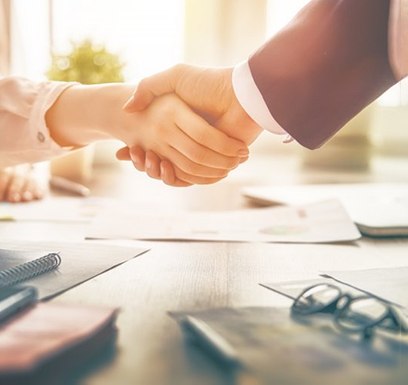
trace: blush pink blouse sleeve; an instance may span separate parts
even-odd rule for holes
[[[66,153],[67,149],[60,147],[51,137],[45,121],[45,114],[63,91],[76,83],[55,82],[51,81],[35,82],[19,77],[9,76],[0,78],[0,168],[11,166],[23,163],[33,163],[45,160]]]

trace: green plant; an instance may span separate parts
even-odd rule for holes
[[[67,55],[53,54],[52,57],[51,69],[47,72],[47,76],[50,80],[67,81],[76,81],[85,84],[94,84],[116,82],[122,82],[124,79],[122,72],[124,65],[118,56],[107,51],[104,46],[96,46],[88,39],[78,43],[72,43],[72,49]]]

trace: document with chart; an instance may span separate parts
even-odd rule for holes
[[[351,184],[313,184],[309,185],[263,186],[248,187],[242,190],[242,194],[250,200],[263,206],[305,204],[328,199],[339,199],[363,235],[376,237],[399,236],[408,236],[408,184],[404,183],[389,184],[385,183],[355,183]]]
[[[159,212],[145,211],[127,206],[119,210],[117,206],[111,210],[106,210],[101,214],[95,217],[87,232],[87,238],[104,239],[129,239],[174,240],[219,241],[242,242],[279,242],[302,243],[323,243],[328,242],[351,241],[358,239],[360,235],[358,230],[339,201],[335,199],[307,205],[238,210],[234,211],[173,211]]]

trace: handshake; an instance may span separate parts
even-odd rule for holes
[[[247,159],[249,154],[247,146],[255,140],[262,130],[248,115],[238,102],[232,87],[232,68],[202,68],[181,64],[144,79],[139,84],[133,94],[126,102],[123,109],[130,116],[134,114],[145,114],[147,121],[155,121],[154,126],[142,123],[139,130],[148,130],[145,134],[138,136],[135,142],[117,151],[117,158],[121,160],[131,160],[136,169],[146,172],[150,177],[158,179],[171,186],[188,186],[194,184],[208,184],[217,182],[227,176],[229,172]],[[124,140],[126,144],[132,141]]]
[[[247,61],[233,68],[203,68],[186,65],[179,65],[141,81],[135,91],[134,86],[122,84],[88,85],[47,83],[38,85],[11,77],[0,79],[0,137],[8,139],[0,141],[0,167],[7,167],[20,163],[44,160],[68,150],[81,147],[101,139],[115,138],[125,143],[126,147],[118,151],[117,157],[122,160],[131,160],[136,168],[173,186],[215,183],[248,158],[248,147],[262,131],[260,126],[276,134],[286,134],[302,146],[312,149],[320,147],[358,113],[389,88],[408,75],[408,53],[399,42],[408,32],[408,22],[404,24],[399,11],[401,1],[390,2],[386,1],[329,1],[321,0],[308,3],[289,24],[251,55]],[[356,30],[360,31],[357,39],[354,35]]]

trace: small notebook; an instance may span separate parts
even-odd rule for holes
[[[28,252],[4,250],[5,249],[0,249],[0,288],[15,285],[22,282],[53,270],[57,269],[61,262],[61,256],[57,253],[49,253],[28,261],[20,263],[27,258]]]

